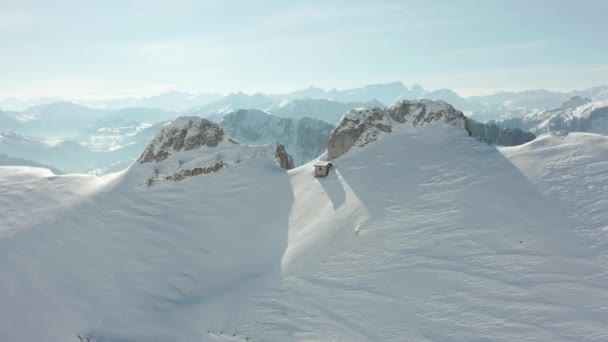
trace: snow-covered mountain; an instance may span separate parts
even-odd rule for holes
[[[242,143],[258,145],[278,142],[285,146],[286,150],[294,159],[296,165],[300,165],[314,159],[323,153],[326,148],[329,134],[334,126],[324,121],[305,117],[296,119],[280,117],[258,110],[240,110],[223,116],[220,125],[227,134]]]
[[[150,136],[138,134],[157,123],[167,123],[177,115],[174,113],[160,109],[148,108],[141,108],[133,107],[109,112],[108,114],[93,124],[89,126],[77,136],[73,140],[80,143],[94,151],[110,151],[118,149],[130,144],[139,143],[139,148],[145,145],[150,140]],[[158,131],[157,130],[151,133],[152,136]],[[140,140],[143,136],[144,140]]]
[[[17,125],[12,127],[0,127],[0,132],[13,131],[23,134],[45,139],[53,139],[57,140],[76,135],[81,131],[107,114],[105,111],[82,106],[69,102],[56,102],[33,107],[21,112],[12,112],[8,114],[17,121]]]
[[[474,117],[477,121],[496,120],[504,120],[512,118],[521,118],[527,116],[532,116],[541,114],[546,111],[555,108],[560,108],[562,104],[573,98],[587,98],[593,101],[608,101],[608,86],[602,86],[581,90],[565,92],[550,91],[542,89],[517,92],[500,92],[492,95],[476,96],[467,99],[471,101],[480,103],[483,107],[471,112]]]
[[[453,91],[449,89],[442,89],[431,91],[427,91],[419,85],[406,86],[401,82],[389,82],[391,83],[370,84],[362,87],[342,90],[334,89],[327,91],[320,88],[311,87],[293,92],[288,94],[275,94],[269,96],[277,100],[296,100],[300,99],[329,100],[336,103],[366,103],[366,106],[378,107],[385,106],[381,104],[391,104],[399,100],[409,100],[424,99],[441,100],[453,104],[457,109],[469,111],[480,109],[480,104],[461,97]],[[347,109],[346,110],[362,106],[358,105]],[[312,116],[312,112],[305,115]]]
[[[470,134],[467,120],[463,113],[456,110],[450,105],[442,101],[419,100],[415,101],[402,100],[385,109],[377,108],[360,108],[349,111],[342,119],[336,129],[332,131],[329,138],[327,155],[329,159],[337,158],[347,152],[353,147],[361,148],[368,144],[377,140],[382,132],[391,133],[394,124],[405,124],[415,126],[423,125],[436,122],[449,123],[453,125],[460,126]]]
[[[31,107],[44,105],[53,103],[58,102],[63,102],[67,100],[57,97],[48,97],[28,98],[8,97],[0,100],[0,108],[12,111],[24,111]]]
[[[118,171],[123,169],[130,165],[139,154],[149,139],[150,131],[144,130],[129,139],[133,140],[121,148],[109,151],[94,151],[85,146],[71,140],[51,141],[25,136],[14,133],[0,133],[0,152],[14,158],[22,158],[42,164],[51,165],[69,173],[92,173],[99,174]],[[142,138],[147,140],[142,142]]]
[[[537,89],[539,90],[530,90],[518,92],[500,92],[490,95],[474,96],[469,99],[478,102],[485,106],[487,111],[501,112],[499,113],[506,117],[520,117],[529,113],[541,111],[548,109],[557,107],[572,96],[566,93]],[[494,120],[500,117],[493,117]]]
[[[225,135],[223,129],[213,122],[204,118],[194,117],[180,117],[169,124],[164,126],[146,148],[130,171],[143,174],[146,179],[145,184],[151,186],[164,181],[180,181],[186,178],[217,172],[228,167],[243,167],[242,163],[249,159],[274,157],[280,167],[287,169],[293,168],[293,160],[286,152],[282,145],[272,144],[257,146],[242,145],[230,137]],[[153,168],[148,166],[152,164]]]
[[[463,114],[438,101],[401,102],[387,110],[351,111],[331,136],[373,137],[335,157],[328,178],[314,178],[312,162],[287,172],[278,165],[289,161],[277,145],[249,146],[233,143],[216,124],[200,118],[180,118],[162,129],[137,161],[126,171],[100,177],[79,175],[56,176],[42,168],[0,167],[0,301],[0,340],[55,341],[76,340],[78,335],[104,341],[466,341],[482,339],[494,341],[602,341],[606,338],[605,320],[608,303],[608,262],[600,254],[597,240],[576,227],[592,227],[597,217],[591,212],[580,216],[564,210],[562,200],[550,196],[494,147],[468,137]],[[597,166],[577,169],[597,178],[603,156],[597,156]],[[585,186],[563,189],[585,193]],[[599,178],[592,185],[603,186]]]
[[[57,175],[63,174],[64,172],[52,166],[48,165],[41,164],[35,161],[25,159],[21,158],[12,157],[5,154],[0,153],[0,166],[28,166],[48,169],[52,172]]]
[[[590,132],[595,133],[608,134],[608,101],[592,101],[578,97],[575,97],[566,102],[559,108],[524,117],[524,122],[529,126],[533,126],[532,131],[536,133],[544,133],[562,130],[574,132]]]
[[[66,172],[92,173],[106,173],[120,170],[128,166],[138,155],[163,124],[175,117],[174,113],[159,109],[145,108],[128,108],[120,110],[97,110],[69,103],[54,103],[41,107],[36,107],[24,112],[0,112],[0,153],[4,153],[13,158],[20,158],[43,164],[53,165]],[[31,132],[37,136],[30,136],[27,132]]]
[[[157,108],[169,111],[179,111],[198,106],[202,106],[221,99],[223,96],[217,93],[206,93],[196,94],[185,92],[172,91],[148,97],[135,98],[131,97],[125,98],[106,99],[96,100],[80,101],[80,103],[94,108],[111,109],[120,109],[132,107]]]
[[[544,111],[530,113],[520,118],[514,118],[506,120],[500,120],[500,124],[504,126],[521,128],[537,134],[541,134],[554,131],[588,132],[608,134],[608,101],[593,101],[587,98],[583,98],[576,96],[566,101],[559,107]]]
[[[195,107],[185,110],[180,113],[183,116],[198,116],[208,118],[213,117],[214,121],[220,121],[225,114],[241,109],[256,109],[263,110],[273,105],[274,100],[261,94],[248,95],[241,92],[232,93],[221,99],[203,106]]]
[[[324,99],[297,99],[293,100],[284,100],[267,109],[268,112],[282,117],[291,118],[301,118],[306,117],[319,119],[332,123],[337,123],[344,113],[352,109],[362,107],[384,107],[385,105],[378,101],[360,102],[341,102]]]

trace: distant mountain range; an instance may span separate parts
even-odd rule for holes
[[[307,117],[301,118],[286,118],[274,115],[258,110],[239,110],[224,116],[219,125],[228,135],[245,144],[258,145],[278,142],[282,144],[293,158],[296,165],[301,165],[321,155],[326,149],[329,134],[334,126],[324,121]]]
[[[529,113],[521,117],[500,120],[497,122],[499,125],[523,129],[538,134],[547,133],[557,131],[580,132],[587,132],[604,134],[608,134],[608,101],[593,101],[588,98],[584,98],[576,96],[567,100],[559,107],[547,110]]]
[[[503,92],[492,95],[463,98],[449,89],[428,91],[417,85],[407,87],[399,81],[344,90],[325,90],[313,87],[284,94],[247,94],[240,92],[222,96],[218,94],[205,94],[197,95],[175,92],[139,99],[128,98],[90,103],[98,109],[66,101],[39,104],[22,111],[0,110],[0,153],[5,153],[8,158],[20,158],[46,165],[51,165],[66,172],[109,172],[119,170],[137,158],[142,149],[163,125],[178,116],[195,116],[207,118],[221,125],[231,136],[248,144],[282,143],[298,165],[313,159],[324,151],[328,133],[344,114],[355,108],[382,108],[401,100],[422,98],[445,101],[469,117],[471,132],[475,138],[491,144],[513,146],[535,139],[535,135],[558,130],[590,132],[608,134],[608,86],[598,87],[567,93],[538,90],[519,92]],[[134,107],[144,103],[154,107]],[[122,106],[131,106],[119,109],[107,109]]]
[[[449,89],[426,90],[420,85],[405,86],[401,81],[387,83],[366,85],[358,88],[340,90],[336,89],[326,90],[312,86],[308,88],[286,93],[259,93],[248,95],[240,92],[223,95],[216,93],[207,93],[197,94],[173,91],[149,97],[108,99],[77,101],[78,104],[99,109],[120,109],[130,107],[147,107],[180,112],[184,115],[195,115],[210,116],[227,113],[239,109],[255,109],[266,110],[272,107],[278,107],[283,101],[303,100],[307,99],[318,100],[326,100],[344,103],[365,103],[374,102],[389,105],[399,100],[410,99],[420,99],[443,100],[481,122],[489,120],[517,117],[558,107],[565,101],[575,96],[588,98],[594,101],[608,100],[608,85],[581,90],[566,92],[551,91],[542,89],[517,92],[500,92],[491,95],[464,97]],[[0,101],[0,108],[7,110],[17,110],[22,111],[31,106],[63,101],[57,98],[40,98],[27,100],[11,98]]]

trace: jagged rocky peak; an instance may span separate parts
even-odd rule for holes
[[[586,104],[592,102],[591,100],[587,98],[583,98],[579,96],[574,96],[568,100],[563,103],[561,107],[563,109],[575,108]]]
[[[328,152],[327,157],[331,159],[337,158],[346,152],[353,146],[357,146],[362,147],[373,141],[375,141],[381,132],[391,132],[391,124],[387,117],[384,109],[377,108],[360,108],[352,109],[343,116],[339,124],[330,134],[327,148]]]
[[[405,100],[399,101],[392,105],[388,109],[388,113],[392,119],[400,123],[410,122],[415,126],[433,122],[455,123],[464,126],[467,119],[462,112],[457,110],[449,104],[441,100],[435,101],[423,99],[424,100]]]
[[[224,131],[215,123],[207,119],[194,116],[189,116],[185,117],[178,117],[174,121],[163,127],[144,151],[138,160],[140,164],[155,161],[161,161],[165,159],[174,152],[178,152],[184,150],[190,150],[198,148],[202,146],[215,147],[224,139]],[[237,142],[232,140],[233,144]]]
[[[424,100],[402,100],[385,109],[377,108],[361,108],[353,109],[343,116],[339,124],[330,134],[328,145],[327,158],[332,159],[339,157],[355,146],[362,147],[378,139],[381,132],[392,132],[394,125],[409,124],[416,126],[437,122],[446,123],[463,127],[471,135],[467,119],[462,112],[443,101]]]
[[[249,163],[254,160],[261,162],[269,162],[286,169],[294,168],[293,158],[288,154],[283,145],[277,143],[264,145],[243,145],[226,135],[218,124],[200,117],[180,117],[162,128],[144,151],[136,164],[132,166],[130,172],[140,179],[146,180],[140,185],[152,186],[162,182],[172,181],[176,182],[191,177],[215,173],[228,168],[243,168],[254,164]]]

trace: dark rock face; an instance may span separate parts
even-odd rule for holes
[[[251,110],[240,110],[227,114],[219,124],[224,132],[244,144],[258,145],[278,142],[283,145],[288,152],[294,159],[295,165],[301,165],[319,156],[325,151],[329,134],[334,126],[323,121],[306,117],[302,118],[283,118],[263,111],[250,109]]]
[[[470,129],[472,136],[476,139],[489,144],[505,146],[514,146],[523,144],[533,140],[537,137],[532,133],[516,128],[503,127],[498,125],[493,120],[486,123],[480,123],[472,119],[468,119]]]
[[[378,108],[362,108],[360,109],[354,109],[348,112],[342,119],[340,123],[330,134],[327,150],[328,150],[327,158],[332,159],[336,158],[347,152],[354,145],[361,147],[376,140],[380,132],[392,132],[390,123],[385,117],[385,110]]]
[[[190,150],[198,148],[202,146],[215,147],[223,140],[224,134],[223,130],[215,123],[206,119],[198,117],[180,117],[161,129],[161,130],[146,148],[138,160],[139,163],[156,162],[164,160],[173,152],[178,152],[184,150]]]
[[[292,169],[295,167],[293,159],[287,152],[285,148],[282,144],[277,144],[275,152],[275,158],[276,158],[278,162],[280,167],[287,170]]]

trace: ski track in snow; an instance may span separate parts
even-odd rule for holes
[[[313,178],[311,163],[288,172],[268,167],[269,159],[250,159],[241,166],[175,183],[166,182],[147,189],[129,172],[101,177],[60,176],[53,180],[46,172],[29,168],[0,168],[0,304],[0,340],[70,341],[79,333],[108,341],[330,341],[608,341],[608,264],[603,240],[608,226],[607,155],[580,147],[584,142],[521,147],[501,150],[475,141],[453,127],[437,125],[428,127],[400,127],[363,148],[355,149],[334,161],[335,167],[327,178]]]

